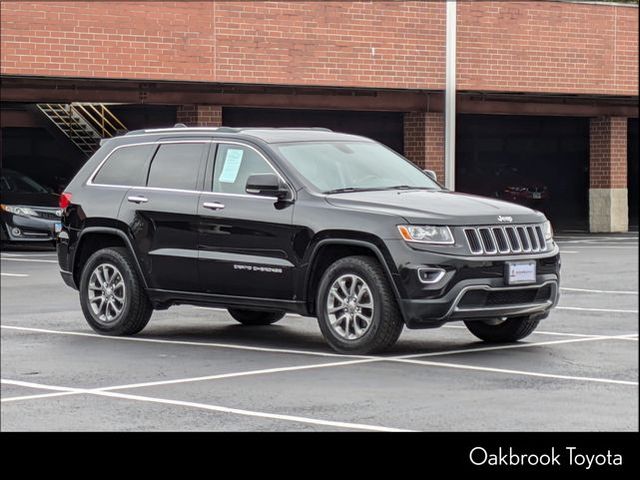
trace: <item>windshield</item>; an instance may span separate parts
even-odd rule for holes
[[[440,186],[422,171],[393,151],[377,143],[371,142],[337,142],[311,142],[273,145],[290,165],[299,172],[313,187],[324,193],[337,193],[344,191],[398,189],[408,189],[412,188],[441,190]]]
[[[6,170],[2,172],[0,180],[0,191],[4,193],[48,193],[48,190],[32,179],[15,171]]]

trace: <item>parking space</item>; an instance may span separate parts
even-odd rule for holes
[[[507,345],[488,345],[478,341],[460,323],[433,330],[405,330],[395,348],[383,356],[337,355],[327,347],[314,320],[291,315],[270,327],[241,327],[223,310],[182,306],[155,313],[148,327],[136,337],[105,337],[94,334],[83,320],[76,292],[62,285],[53,251],[8,250],[1,254],[2,374],[2,430],[412,430],[444,431],[507,430],[636,431],[638,423],[638,234],[612,235],[566,234],[557,236],[562,252],[562,285],[560,305],[525,341]]]

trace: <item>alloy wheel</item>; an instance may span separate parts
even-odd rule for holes
[[[88,297],[90,306],[96,318],[103,323],[111,323],[118,319],[124,309],[126,297],[126,291],[123,276],[115,265],[108,263],[104,263],[97,266],[92,273],[88,283]]]
[[[326,304],[327,313],[331,329],[340,337],[349,340],[356,340],[364,336],[373,323],[374,309],[374,302],[371,290],[367,284],[360,276],[353,274],[345,274],[336,279],[330,288]]]

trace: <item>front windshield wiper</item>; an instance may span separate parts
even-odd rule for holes
[[[368,191],[375,191],[398,190],[439,190],[438,188],[430,187],[425,187],[405,185],[394,185],[396,186],[382,187],[347,187],[339,188],[323,192],[323,194],[329,194],[346,193]]]
[[[377,190],[373,188],[351,187],[344,187],[321,192],[324,194],[333,194],[344,193],[357,192],[364,191]]]
[[[437,190],[437,188],[431,187],[412,186],[408,185],[394,185],[396,186],[391,186],[378,189],[381,190]]]

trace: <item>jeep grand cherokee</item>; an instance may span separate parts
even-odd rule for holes
[[[107,140],[73,179],[60,200],[64,213],[57,248],[62,277],[69,286],[78,289],[84,317],[95,331],[110,335],[133,335],[146,327],[153,310],[181,304],[224,307],[242,325],[269,325],[291,312],[317,319],[326,341],[338,352],[362,354],[381,351],[395,344],[403,328],[435,328],[447,322],[462,321],[478,338],[491,342],[514,342],[530,334],[559,300],[559,250],[553,240],[551,226],[542,213],[510,203],[446,190],[430,175],[390,149],[370,139],[318,129],[175,128],[137,131]]]

